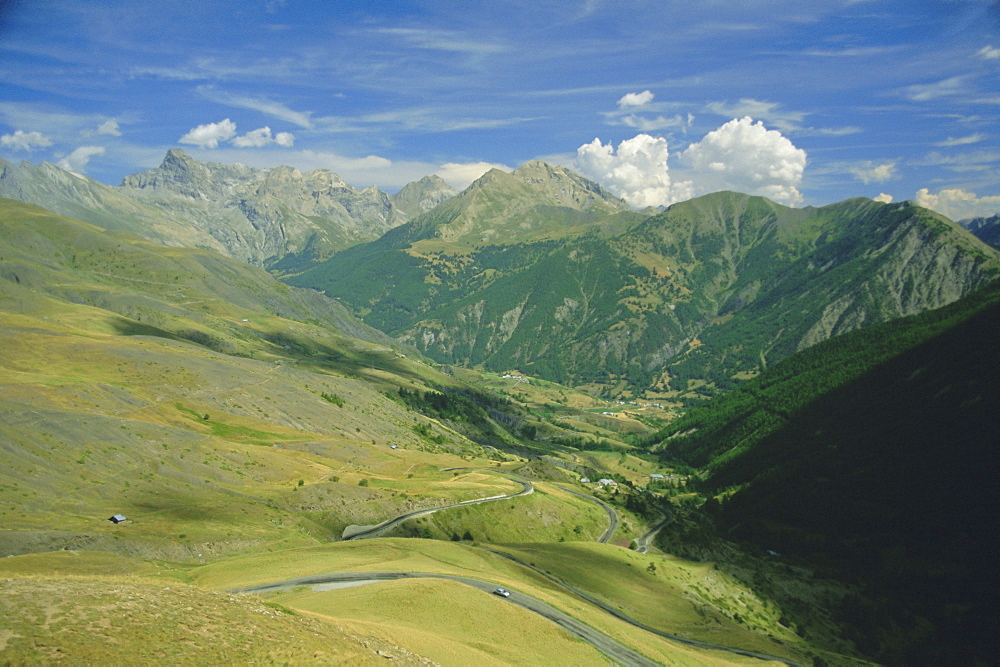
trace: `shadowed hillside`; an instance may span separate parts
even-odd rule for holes
[[[751,544],[761,553],[770,550],[858,588],[830,606],[861,653],[889,663],[989,660],[997,630],[993,596],[980,578],[1000,543],[992,511],[994,481],[1000,467],[995,441],[1000,428],[999,358],[995,328],[1000,319],[1000,288],[995,284],[948,307],[834,339],[788,359],[736,391],[685,416],[658,436],[660,456],[704,469],[703,492],[710,498],[702,509],[727,537]]]

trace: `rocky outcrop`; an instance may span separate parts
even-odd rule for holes
[[[388,195],[373,186],[362,189],[353,188],[332,171],[320,170],[304,173],[287,166],[266,169],[194,161],[183,150],[171,149],[159,167],[126,177],[119,188],[129,196],[159,208],[166,214],[184,220],[218,240],[232,257],[267,266],[290,254],[300,253],[309,248],[315,259],[321,259],[340,249],[377,238],[406,219],[405,215],[395,207]]]
[[[227,254],[228,246],[207,232],[171,215],[159,207],[135,199],[118,189],[47,163],[36,165],[26,162],[15,164],[0,159],[0,196],[38,205],[56,213],[87,222],[109,230],[127,231],[147,239],[167,245],[204,248]]]

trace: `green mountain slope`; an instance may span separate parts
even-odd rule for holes
[[[79,174],[67,171],[49,163],[34,165],[26,161],[16,164],[0,159],[0,196],[44,207],[48,210],[107,229],[131,232],[148,239],[169,245],[209,249],[225,253],[225,247],[206,230],[197,228],[186,221],[169,215],[154,205],[133,199],[126,193]]]
[[[403,339],[438,361],[504,370],[514,368],[562,382],[612,391],[650,392],[648,397],[683,398],[704,379],[713,384],[699,391],[710,394],[734,385],[733,379],[832,336],[949,303],[985,283],[1000,272],[1000,255],[943,217],[908,203],[886,205],[867,200],[851,200],[822,208],[790,209],[761,198],[722,192],[679,204],[636,225],[636,214],[595,215],[569,207],[551,209],[550,197],[552,181],[534,164],[534,181],[493,171],[457,197],[373,243],[357,246],[289,280],[292,284],[315,287],[340,300],[368,323]]]
[[[706,507],[726,535],[821,568],[827,574],[858,585],[859,593],[831,603],[861,653],[891,663],[942,661],[966,663],[989,659],[997,629],[992,593],[982,584],[983,570],[1000,544],[990,499],[1000,465],[995,438],[1000,429],[1000,358],[995,334],[1000,315],[1000,285],[995,284],[948,307],[844,335],[789,358],[741,388],[686,415],[658,438],[661,456],[704,469],[703,491],[725,499]]]
[[[178,580],[217,590],[333,571],[398,570],[471,576],[543,599],[656,662],[692,664],[741,658],[731,653],[673,643],[582,600],[580,590],[653,627],[716,645],[800,659],[817,653],[779,624],[780,610],[711,568],[623,547],[648,529],[648,520],[619,506],[620,524],[609,545],[592,543],[610,527],[608,513],[586,495],[597,488],[578,483],[581,469],[622,479],[620,490],[598,492],[610,502],[623,503],[656,465],[621,452],[589,452],[530,441],[537,431],[554,440],[573,434],[611,445],[617,423],[635,433],[649,432],[637,419],[601,417],[596,399],[542,382],[494,378],[491,384],[546,404],[544,419],[485,389],[470,370],[449,376],[355,321],[323,296],[283,284],[257,268],[201,250],[165,247],[122,232],[110,232],[20,202],[0,199],[0,518],[0,552],[6,592],[18,599],[42,591],[15,611],[0,658],[18,663],[43,656],[119,662],[148,651],[182,661],[217,656],[210,638],[232,626],[280,636],[233,651],[249,659],[365,660],[374,649],[397,658],[427,655],[444,663],[458,655],[514,662],[559,660],[577,649],[584,663],[598,655],[551,622],[515,608],[487,591],[444,589],[429,596],[423,583],[391,582],[345,591],[293,589],[278,602],[309,615],[309,623],[273,604],[265,608],[287,623],[257,623],[236,600],[175,588]],[[473,499],[495,499],[524,489],[511,472],[534,477],[531,494],[414,517],[395,529],[398,535],[426,537],[338,541],[350,526],[370,526],[393,516]],[[536,643],[508,645],[512,618]],[[515,541],[524,566],[489,550]],[[207,641],[176,643],[177,619],[187,618],[188,633]],[[322,645],[291,646],[303,633],[324,638]],[[454,622],[454,607],[478,620],[467,628]],[[56,614],[38,623],[39,604]],[[141,633],[118,632],[133,621]],[[552,543],[539,554],[531,543]]]
[[[247,353],[260,348],[260,337],[277,335],[256,330],[248,318],[282,318],[314,323],[327,331],[319,339],[335,336],[356,338],[383,345],[394,343],[388,336],[357,321],[338,304],[310,290],[287,287],[262,270],[211,252],[162,246],[122,232],[108,233],[97,227],[57,215],[32,205],[0,199],[0,275],[21,290],[29,290],[35,298],[19,297],[28,311],[39,302],[36,297],[43,294],[57,300],[102,308],[128,318],[134,333],[154,333],[193,340],[228,353]]]
[[[9,519],[0,535],[1,553],[21,553],[80,544],[150,553],[184,554],[213,540],[219,552],[276,538],[284,532],[265,525],[282,512],[291,513],[308,534],[333,539],[346,527],[455,496],[476,497],[477,490],[441,468],[486,466],[550,448],[531,439],[537,431],[554,438],[567,433],[510,400],[424,364],[418,355],[349,316],[340,305],[313,291],[289,287],[260,269],[205,251],[166,247],[120,232],[113,233],[19,202],[0,199],[0,438],[7,463],[0,475],[0,509]],[[175,513],[201,505],[214,507],[191,546],[179,545],[169,536]],[[103,520],[117,512],[154,517],[129,546],[108,541]],[[543,513],[556,503],[571,515],[601,512],[584,502],[579,510],[539,495],[531,501]],[[540,539],[556,539],[567,526],[533,526]],[[253,518],[241,516],[252,507],[263,513]],[[530,520],[515,530],[533,530]],[[492,484],[513,485],[500,477]]]

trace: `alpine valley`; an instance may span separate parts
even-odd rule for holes
[[[639,210],[568,169],[533,160],[510,172],[491,170],[460,193],[432,175],[392,193],[350,186],[332,172],[205,163],[172,149],[160,165],[110,186],[48,164],[0,162],[0,553],[0,659],[7,663],[214,663],[600,664],[990,664],[999,630],[986,572],[1000,540],[988,500],[998,471],[1000,272],[994,218],[956,222],[909,202],[887,204],[859,198],[819,207],[789,208],[757,196],[722,191],[660,209]]]

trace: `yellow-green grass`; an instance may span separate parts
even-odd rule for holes
[[[586,543],[503,545],[495,548],[509,554],[593,595],[639,621],[669,633],[703,641],[790,657],[804,654],[806,643],[779,623],[780,610],[729,576],[716,569],[713,563],[693,562],[663,555],[641,554],[624,549]]]
[[[454,581],[429,579],[377,583],[364,586],[323,592],[298,591],[267,598],[284,606],[325,616],[338,625],[376,635],[444,665],[558,664],[602,664],[606,659],[593,647],[533,613],[505,600]]]
[[[667,664],[701,664],[719,662],[751,662],[726,653],[689,648],[630,625],[571,593],[535,572],[494,554],[468,545],[434,540],[385,538],[230,557],[176,575],[205,587],[224,590],[311,575],[335,572],[396,571],[447,574],[480,579],[523,592],[544,601],[655,660]],[[409,609],[415,616],[437,613],[417,605]],[[633,552],[607,545],[594,545],[600,550],[613,550],[627,555]],[[633,568],[621,571],[624,576],[635,577]],[[364,595],[368,586],[356,588],[358,595]],[[554,564],[552,574],[560,576],[559,568]],[[599,560],[593,576],[599,576]],[[732,635],[723,633],[727,640]]]
[[[644,486],[649,480],[649,474],[656,472],[661,468],[655,463],[632,455],[619,452],[593,451],[583,451],[576,455],[580,461],[610,472],[622,475],[637,485]]]
[[[139,577],[160,574],[160,587],[173,587],[176,580],[218,590],[328,572],[347,571],[402,571],[450,574],[486,580],[533,595],[663,664],[709,664],[750,661],[732,655],[682,646],[628,625],[562,589],[536,573],[493,554],[464,545],[425,540],[388,540],[384,539],[277,550],[229,557],[206,565],[186,567],[96,553],[68,552],[22,556],[0,560],[0,572],[6,577],[27,577],[39,571],[81,580],[85,574],[97,589],[109,586],[106,573],[128,573]],[[417,653],[425,654],[443,662],[454,662],[449,655],[463,659],[480,651],[489,656],[495,647],[466,625],[449,626],[445,617],[466,614],[468,608],[504,609],[482,600],[491,598],[473,589],[432,586],[433,594],[412,596],[414,582],[406,581],[298,596],[275,598],[288,607],[333,616],[337,625],[361,635],[375,635]],[[520,616],[515,628],[524,625],[526,636],[546,636],[555,626],[534,616]],[[622,572],[609,571],[629,591],[648,583],[631,568]],[[549,563],[555,568],[551,573],[561,579],[570,580],[557,561],[543,561],[536,552],[522,550],[521,554],[543,570]],[[617,559],[600,556],[613,547],[601,546],[597,550],[592,578]],[[725,643],[733,638],[732,633],[718,632],[711,639]],[[438,635],[442,648],[436,653],[424,652]],[[477,623],[497,622],[476,610]],[[330,609],[361,609],[359,613],[333,613]],[[685,600],[667,600],[666,604],[691,605]],[[453,602],[446,604],[438,600],[439,592]],[[123,578],[118,577],[113,589],[120,591]],[[91,604],[86,596],[80,596],[81,605]],[[568,650],[561,647],[550,662]],[[141,615],[143,610],[132,607],[133,613]],[[571,550],[579,545],[559,545]],[[169,600],[158,603],[169,608]],[[386,603],[393,598],[398,604]]]
[[[73,550],[21,555],[0,559],[0,576],[6,577],[17,576],[38,576],[42,575],[80,577],[95,575],[156,575],[160,569],[154,562],[100,551],[77,551]]]
[[[553,485],[535,482],[533,494],[505,500],[450,509],[408,521],[392,534],[421,533],[423,528],[429,531],[429,536],[444,539],[470,534],[474,540],[493,543],[598,539],[608,528],[608,518],[606,512],[594,503],[584,500]]]
[[[607,440],[620,449],[627,449],[632,447],[621,440],[621,432],[610,428],[610,417],[597,415],[581,414],[567,417],[560,417],[558,421],[559,425],[577,435],[583,435],[590,436],[588,441]]]
[[[418,664],[418,657],[378,637],[349,631],[314,617],[300,615],[253,598],[206,591],[182,584],[122,577],[33,577],[0,579],[0,662],[7,664],[45,664],[63,662],[74,664],[244,664],[256,663],[321,664],[341,663],[364,664],[384,662],[387,655],[406,663]]]
[[[378,522],[413,505],[403,495],[426,496],[425,506],[508,492],[520,487],[501,477],[455,477],[440,468],[459,465],[484,465],[486,460],[420,450],[424,443],[411,427],[423,420],[361,381],[222,355],[197,346],[155,337],[123,337],[83,331],[34,316],[2,313],[0,356],[0,435],[9,445],[0,479],[0,512],[5,530],[0,537],[0,552],[19,553],[76,543],[59,531],[85,536],[84,545],[113,548],[122,541],[146,541],[145,554],[186,559],[194,550],[213,553],[284,538],[300,517],[341,504],[344,526],[358,518]],[[351,493],[361,479],[373,480],[372,490],[360,498]],[[115,527],[105,520],[118,512],[134,522]],[[344,400],[339,407],[321,399],[322,392],[334,392]],[[308,489],[322,484],[323,498],[309,498]],[[298,523],[297,528],[323,540],[313,526]],[[368,515],[353,516],[355,508],[368,504]],[[97,318],[96,309],[69,309]],[[152,544],[161,539],[175,544]]]

